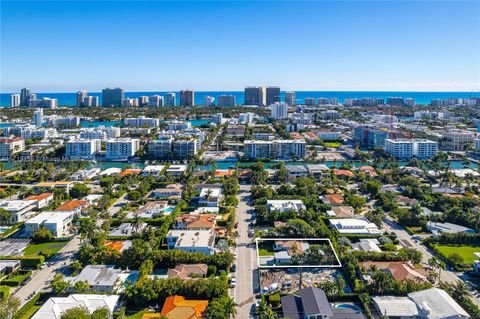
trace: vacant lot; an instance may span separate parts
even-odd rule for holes
[[[435,245],[435,247],[440,254],[445,258],[448,259],[448,255],[449,256],[454,253],[458,253],[463,259],[463,263],[471,265],[474,261],[480,259],[473,253],[478,252],[480,252],[480,247],[476,246],[461,246],[441,245]]]

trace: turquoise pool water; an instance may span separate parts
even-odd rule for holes
[[[9,227],[0,227],[0,234],[2,234],[9,230]]]
[[[131,283],[135,283],[138,279],[139,277],[139,273],[132,273],[130,274],[129,274],[127,278],[125,280],[125,286],[129,280]]]
[[[163,210],[164,214],[169,214],[173,212],[174,211],[174,207],[168,207]]]
[[[358,306],[354,304],[350,304],[344,303],[346,304],[337,304],[333,307],[339,309],[349,309],[353,310],[362,311],[362,309]]]

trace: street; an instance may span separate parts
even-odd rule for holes
[[[238,195],[239,203],[236,213],[236,219],[238,223],[237,231],[239,236],[236,239],[236,251],[237,255],[236,266],[236,286],[234,290],[234,298],[238,308],[236,318],[243,319],[250,318],[250,313],[254,300],[254,294],[258,289],[257,285],[258,281],[258,270],[254,245],[252,245],[253,241],[253,237],[248,237],[249,224],[252,220],[253,207],[250,204],[250,185],[240,185],[240,190]]]
[[[414,248],[421,252],[422,256],[422,262],[426,264],[428,263],[428,260],[434,256],[426,247],[422,245],[418,242],[412,240],[412,236],[402,227],[396,223],[389,219],[385,218],[383,224],[384,229],[389,232],[393,231],[396,235],[402,246],[409,248]],[[452,271],[446,269],[441,271],[441,282],[454,283],[462,279],[458,278],[461,273],[458,274]],[[471,296],[471,300],[478,306],[480,306],[480,299],[474,296]]]
[[[49,283],[54,277],[56,273],[61,272],[63,267],[67,267],[71,262],[78,251],[80,247],[80,240],[77,235],[49,261],[51,265],[39,270],[34,271],[31,279],[25,286],[21,286],[13,295],[19,299],[21,307],[22,306],[29,301],[29,296],[33,293],[35,294],[49,287]]]

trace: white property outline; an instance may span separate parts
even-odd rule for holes
[[[338,268],[343,267],[336,251],[333,246],[332,241],[328,238],[261,238],[257,237],[255,239],[258,268],[317,268]],[[258,245],[259,241],[321,241],[325,241],[329,243],[331,248],[338,263],[338,265],[281,265],[269,266],[261,265],[260,260],[260,256],[259,249]]]

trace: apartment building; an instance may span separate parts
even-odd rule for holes
[[[101,141],[98,139],[79,139],[77,140],[71,140],[66,143],[66,154],[65,156],[69,159],[93,159],[97,153],[101,151]]]
[[[383,148],[385,144],[385,140],[389,138],[389,132],[386,130],[382,130],[372,126],[359,126],[354,128],[354,136],[355,140],[359,142],[361,147],[366,147],[371,149],[376,148]]]
[[[0,138],[0,158],[3,158],[10,157],[16,153],[23,151],[25,148],[25,141],[23,138],[19,137],[9,137],[7,138]]]
[[[156,118],[148,118],[144,116],[140,116],[136,118],[125,118],[124,121],[125,126],[132,127],[158,127],[160,124],[160,120]]]
[[[297,158],[298,159],[305,157],[306,153],[306,144],[305,140],[275,140],[271,141],[259,140],[246,140],[244,143],[244,153],[246,158],[261,158],[282,159],[284,160]]]
[[[115,160],[124,159],[128,159],[134,157],[137,152],[138,152],[140,143],[139,139],[125,138],[119,139],[112,139],[106,141],[106,153],[105,155],[106,159]]]
[[[394,157],[400,159],[410,159],[415,156],[420,159],[427,159],[433,157],[438,151],[438,143],[434,141],[423,139],[396,139],[398,140],[390,139],[385,139],[385,151],[390,154]]]
[[[467,147],[472,145],[475,138],[475,133],[470,131],[454,129],[450,129],[442,132],[442,137],[440,140],[440,146],[443,150],[450,151],[464,151]]]

